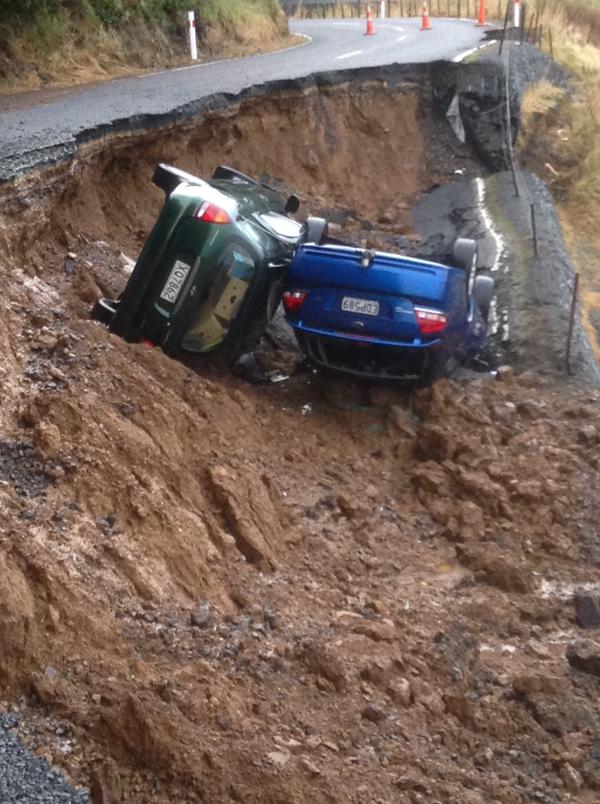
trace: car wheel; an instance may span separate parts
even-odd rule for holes
[[[327,236],[328,230],[328,223],[326,219],[312,216],[305,219],[303,241],[303,242],[308,243],[321,244]]]
[[[481,312],[484,322],[487,323],[490,307],[495,291],[495,282],[491,277],[485,276],[478,276],[475,280],[473,291],[474,296]]]
[[[473,239],[467,238],[457,238],[454,244],[452,252],[452,262],[453,266],[462,269],[469,275],[473,273],[477,266],[477,244]]]
[[[91,311],[91,318],[107,326],[110,324],[114,316],[118,305],[118,301],[114,301],[106,298],[100,298],[95,303]]]

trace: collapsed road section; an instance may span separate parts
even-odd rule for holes
[[[257,390],[212,364],[185,365],[141,344],[129,345],[89,319],[89,308],[99,295],[118,296],[163,199],[149,184],[156,163],[167,160],[201,176],[225,162],[300,195],[303,205],[331,220],[338,233],[364,246],[436,256],[460,233],[482,241],[482,267],[503,274],[518,246],[503,224],[505,174],[493,175],[471,140],[460,144],[446,119],[448,86],[435,77],[454,68],[421,66],[328,76],[254,91],[203,115],[134,134],[124,130],[80,146],[75,157],[1,188],[0,341],[3,353],[0,417],[3,435],[0,496],[5,532],[0,543],[4,693],[27,725],[23,739],[102,799],[138,802],[350,802],[462,800],[471,804],[560,801],[566,792],[599,789],[595,644],[577,642],[571,594],[599,588],[597,487],[600,439],[597,391],[553,384],[558,368],[548,337],[517,317],[510,272],[497,306],[509,312],[509,339],[494,346],[521,368],[541,365],[547,376],[503,368],[493,383],[488,374],[468,383],[444,381],[414,395],[292,371],[293,347],[278,343],[261,358],[290,379]],[[492,217],[498,236],[483,231]]]

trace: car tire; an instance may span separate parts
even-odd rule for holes
[[[304,225],[304,232],[302,242],[307,243],[321,244],[327,236],[328,230],[328,223],[325,218],[311,216],[306,218]]]
[[[213,171],[212,178],[216,180],[236,180],[255,185],[260,183],[255,179],[242,172],[225,165],[220,165]]]
[[[477,286],[477,300],[484,322],[488,320],[490,306],[495,292],[495,283],[492,277],[479,275],[476,280]]]
[[[100,298],[95,303],[91,311],[91,318],[107,326],[109,326],[115,314],[118,302],[107,298]]]
[[[476,241],[470,238],[456,238],[452,251],[452,265],[463,270],[469,275],[473,274],[477,266],[477,261],[478,251]]]

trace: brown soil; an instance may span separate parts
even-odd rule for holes
[[[251,387],[208,366],[188,367],[142,345],[127,345],[86,317],[99,289],[115,292],[125,282],[119,253],[136,254],[161,200],[148,191],[150,165],[185,152],[181,166],[204,172],[235,154],[237,167],[256,173],[264,168],[314,198],[315,205],[340,204],[375,217],[402,210],[442,173],[420,139],[433,119],[411,93],[396,95],[376,85],[363,89],[254,101],[174,130],[90,145],[74,164],[24,179],[2,191],[0,245],[1,447],[0,628],[2,697],[21,711],[30,743],[94,791],[95,802],[279,802],[411,802],[596,802],[600,786],[598,681],[590,674],[569,669],[564,650],[577,634],[571,597],[576,588],[600,589],[597,498],[600,468],[600,395],[550,385],[534,375],[441,384],[418,394],[304,374],[272,387]],[[388,128],[393,152],[383,167],[355,159]],[[309,134],[307,114],[317,127],[326,118],[330,139]],[[572,661],[594,670],[589,654]],[[280,110],[280,138],[270,136]]]

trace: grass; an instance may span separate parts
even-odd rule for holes
[[[277,0],[0,0],[0,91],[37,87],[41,85],[78,83],[148,68],[162,67],[185,62],[187,58],[187,10],[195,10],[201,58],[241,55],[281,47],[287,36],[287,25]]]

